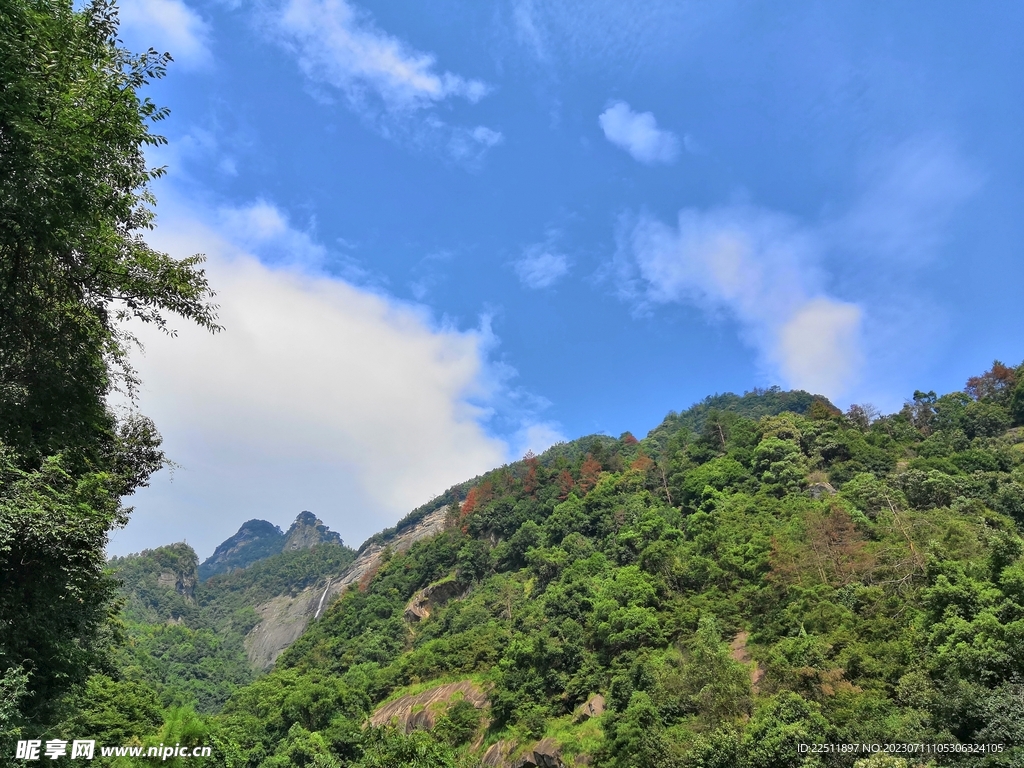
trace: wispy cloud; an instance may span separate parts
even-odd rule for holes
[[[561,442],[567,442],[568,438],[562,433],[560,425],[550,422],[536,422],[525,426],[512,436],[511,445],[512,443],[511,454],[514,458],[519,458],[525,455],[528,451],[538,455],[552,446]]]
[[[255,255],[264,263],[280,268],[299,269],[308,274],[332,275],[363,286],[384,282],[379,275],[374,275],[357,261],[350,253],[328,249],[317,239],[314,222],[304,229],[295,226],[284,211],[274,204],[263,199],[258,199],[246,205],[221,207],[216,211],[215,224],[219,231],[233,243]],[[338,244],[345,249],[345,240]]]
[[[522,257],[513,263],[513,267],[520,281],[525,287],[533,289],[542,289],[551,287],[569,272],[569,261],[567,256],[555,250],[550,243],[541,243],[529,246],[525,249]]]
[[[210,27],[189,5],[181,0],[131,0],[118,6],[122,32],[132,42],[140,46],[153,47],[171,53],[177,63],[187,69],[201,68],[211,63],[212,57],[209,46]]]
[[[957,208],[978,191],[984,180],[981,174],[962,157],[948,137],[937,135],[915,137],[879,153],[863,164],[861,173],[862,193],[858,202],[849,212],[834,223],[836,241],[872,254],[889,262],[921,266],[938,252],[945,234],[945,225]]]
[[[947,141],[921,136],[878,154],[865,167],[864,186],[858,199],[849,208],[818,221],[807,221],[772,210],[749,205],[682,210],[673,226],[645,213],[620,221],[617,284],[620,294],[642,312],[667,303],[693,303],[711,314],[736,320],[746,341],[755,348],[766,373],[788,385],[839,398],[854,391],[869,366],[872,380],[890,381],[893,369],[907,370],[907,360],[920,354],[921,341],[913,331],[928,301],[906,279],[906,271],[931,260],[942,248],[948,224],[958,207],[978,189],[982,179]],[[856,297],[836,295],[843,276],[852,276]]]
[[[539,61],[545,61],[548,57],[543,33],[538,21],[536,10],[534,6],[534,0],[516,0],[512,9],[512,20],[516,38],[519,43],[528,47]]]
[[[861,327],[863,311],[860,306],[831,297],[823,287],[817,263],[821,247],[815,236],[789,217],[756,208],[725,208],[706,212],[692,209],[681,210],[676,227],[671,227],[649,216],[636,218],[627,234],[628,248],[639,278],[631,285],[642,303],[694,302],[712,312],[725,313],[739,321],[748,340],[757,348],[767,366],[781,374],[788,385],[835,396],[843,393],[856,380],[862,357]]]
[[[372,96],[378,97],[389,112],[421,109],[452,97],[461,97],[475,103],[491,89],[484,82],[437,69],[434,55],[415,50],[405,42],[377,28],[369,17],[344,0],[289,0],[281,9],[277,21],[279,31],[294,45],[300,66],[309,78],[328,83],[343,90],[353,102],[362,103]]]
[[[658,128],[654,115],[649,112],[640,113],[634,112],[626,102],[619,101],[610,105],[599,117],[599,123],[607,139],[613,144],[625,150],[635,159],[643,164],[672,163],[678,158],[680,142],[672,132]]]
[[[472,165],[478,162],[487,151],[502,142],[501,132],[484,126],[469,128],[450,125],[435,114],[433,108],[454,98],[476,103],[491,91],[492,87],[481,80],[462,76],[439,68],[435,55],[418,50],[403,40],[378,28],[369,14],[345,0],[287,0],[270,15],[270,27],[275,37],[294,54],[301,70],[311,82],[340,90],[350,107],[389,138],[402,138],[414,145],[431,146],[447,153],[456,161]],[[428,117],[417,119],[415,115],[427,111]]]
[[[484,126],[477,126],[472,129],[454,126],[449,126],[439,120],[430,123],[443,134],[448,136],[447,143],[447,153],[455,160],[471,167],[477,165],[484,157],[489,150],[503,143],[504,137],[502,133]]]

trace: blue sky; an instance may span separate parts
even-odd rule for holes
[[[359,3],[342,0],[131,0],[122,7],[122,36],[129,47],[169,50],[177,61],[149,94],[172,114],[160,127],[170,143],[152,158],[170,171],[157,187],[159,225],[152,242],[177,255],[206,252],[226,330],[213,338],[183,326],[175,340],[143,334],[141,409],[155,417],[177,466],[136,496],[134,520],[111,541],[114,554],[186,538],[203,556],[251,516],[286,525],[301,509],[311,509],[353,545],[455,482],[559,440],[596,432],[644,434],[665,416],[713,393],[780,384],[893,411],[916,389],[954,390],[997,358],[1016,364],[1024,357],[1019,321],[1024,233],[1024,51],[1019,38],[1024,8],[1019,3],[645,3],[522,0]]]

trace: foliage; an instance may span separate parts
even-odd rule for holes
[[[189,545],[181,543],[110,560],[111,573],[121,584],[127,642],[114,651],[121,678],[147,683],[157,693],[165,706],[193,706],[202,714],[219,710],[235,689],[255,679],[256,673],[247,660],[244,637],[259,619],[253,607],[280,594],[294,594],[320,581],[325,573],[339,573],[355,556],[349,547],[324,543],[312,548],[286,552],[258,561],[246,569],[232,571],[199,583],[196,555]]]
[[[84,682],[89,670],[102,664],[103,640],[99,633],[109,615],[115,585],[103,572],[103,550],[109,528],[122,520],[122,512],[107,473],[70,474],[59,458],[47,459],[38,470],[19,469],[11,452],[0,447],[0,669],[5,676],[27,674],[28,690],[22,698],[22,714],[29,719],[46,720],[54,717],[59,696],[72,684]]]
[[[471,765],[497,739],[518,745],[517,756],[545,737],[561,744],[566,758],[587,756],[594,765],[720,767],[888,765],[881,756],[802,753],[803,743],[1004,743],[1004,753],[936,755],[934,765],[1015,766],[1024,750],[1024,725],[1019,706],[1024,666],[1023,440],[1009,412],[1015,385],[944,395],[918,391],[901,412],[883,417],[865,407],[844,415],[811,398],[802,414],[773,410],[786,393],[770,392],[729,401],[765,413],[753,419],[732,411],[703,409],[698,430],[691,415],[674,415],[646,438],[585,438],[495,470],[455,489],[425,508],[449,507],[446,530],[384,559],[376,572],[341,596],[280,658],[270,673],[248,684],[237,681],[222,709],[203,720],[228,766]],[[275,590],[297,589],[341,562],[310,552],[303,572],[281,555],[198,586],[193,608],[181,611],[186,628],[237,626],[224,618]],[[383,701],[463,679],[487,689],[489,706],[482,712],[463,700],[447,707],[430,732],[360,727]],[[410,598],[429,584],[457,597],[431,604],[429,616],[413,623],[404,613]],[[608,710],[598,718],[580,721],[575,712],[596,693],[604,694]],[[179,609],[171,596],[152,610],[168,615]],[[175,644],[195,647],[195,639],[178,634]]]
[[[17,714],[4,717],[35,734],[59,716],[62,697],[104,666],[103,649],[116,625],[107,623],[115,586],[103,573],[103,550],[109,530],[126,522],[128,511],[120,503],[164,463],[159,436],[151,422],[136,414],[114,414],[106,398],[118,382],[130,393],[137,382],[125,359],[133,340],[122,321],[134,318],[167,329],[167,315],[175,314],[215,331],[214,309],[199,255],[178,261],[149,247],[141,235],[153,222],[148,182],[163,171],[146,168],[144,150],[163,141],[149,127],[167,113],[139,94],[148,81],[162,76],[169,57],[150,51],[136,56],[119,45],[115,7],[110,0],[95,0],[77,8],[70,0],[0,0],[0,507],[0,679],[27,681]]]
[[[107,0],[95,0],[79,11],[63,0],[4,0],[0,17],[0,82],[4,83],[0,108],[0,280],[3,292],[0,314],[0,436],[29,462],[61,452],[95,459],[105,447],[98,433],[111,433],[112,421],[103,399],[110,386],[112,360],[124,371],[129,336],[116,321],[130,316],[165,327],[167,311],[216,328],[200,256],[178,261],[149,247],[138,234],[153,224],[147,183],[162,172],[146,168],[144,148],[165,141],[150,131],[150,124],[167,114],[138,93],[147,82],[163,75],[169,57],[150,51],[136,56],[118,45],[115,7]]]

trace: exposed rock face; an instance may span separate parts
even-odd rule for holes
[[[329,530],[314,514],[308,511],[303,511],[297,517],[285,535],[285,540],[281,551],[292,551],[311,548],[321,543],[343,544],[340,534]]]
[[[415,695],[404,696],[385,705],[372,714],[370,721],[371,725],[378,727],[392,723],[407,734],[418,729],[433,729],[438,717],[444,713],[450,703],[459,698],[470,702],[478,709],[482,709],[489,703],[484,691],[472,682],[464,681],[457,683],[444,684]]]
[[[185,597],[190,601],[194,601],[194,591],[197,580],[196,570],[192,569],[187,571],[162,571],[157,578],[157,585],[161,587],[172,588],[179,594]]]
[[[604,713],[606,706],[605,698],[600,694],[596,694],[589,699],[576,710],[576,722],[584,721],[593,717],[597,717]]]
[[[306,590],[295,598],[280,596],[258,606],[255,610],[262,620],[247,635],[244,642],[250,663],[261,669],[269,668],[284,649],[300,637],[310,618],[308,601],[301,598],[310,590]]]
[[[257,561],[281,552],[285,539],[285,534],[276,526],[267,521],[254,519],[243,523],[238,532],[218,546],[212,555],[199,566],[199,576],[201,580],[239,568],[244,568]]]
[[[406,620],[413,622],[423,620],[429,617],[432,611],[448,602],[448,601],[461,595],[463,591],[458,582],[453,579],[449,579],[422,589],[413,596],[407,605],[404,614]]]
[[[756,692],[760,681],[764,675],[764,670],[760,668],[757,662],[753,660],[747,649],[747,643],[749,636],[749,632],[745,631],[741,631],[734,637],[730,643],[730,654],[731,658],[745,665],[748,665],[750,669],[750,678],[752,687]]]
[[[534,745],[531,751],[513,763],[513,768],[566,768],[561,756],[561,749],[553,739],[547,738]]]
[[[827,495],[829,496],[837,494],[835,489],[829,482],[819,482],[813,484],[807,488],[807,494],[816,499]]]
[[[446,508],[442,506],[429,514],[416,525],[398,534],[384,545],[376,544],[369,546],[340,574],[332,575],[325,574],[325,581],[304,590],[293,597],[281,596],[255,607],[262,620],[247,636],[245,642],[249,660],[256,668],[265,669],[271,666],[282,651],[298,638],[311,619],[319,618],[335,598],[351,585],[356,584],[379,569],[385,546],[399,552],[407,550],[414,542],[442,531],[445,525]]]
[[[500,740],[488,748],[481,759],[481,764],[490,768],[503,768],[508,765],[508,757],[515,747],[515,743]]]

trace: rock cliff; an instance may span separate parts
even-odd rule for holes
[[[375,542],[365,547],[347,569],[337,574],[325,574],[324,579],[315,586],[306,588],[294,596],[278,596],[255,607],[261,620],[247,635],[245,645],[249,660],[257,669],[269,668],[284,649],[297,639],[310,621],[320,617],[328,607],[344,590],[378,569],[385,547],[395,551],[405,551],[416,541],[437,534],[444,529],[447,512],[446,506],[440,506],[413,526],[394,535],[382,543]],[[309,513],[305,512],[316,522],[311,526],[305,521],[302,528],[306,531],[322,524]],[[289,537],[299,523],[298,519],[289,532]]]
[[[329,530],[314,514],[308,511],[303,511],[297,517],[285,535],[285,539],[281,551],[292,551],[310,548],[320,543],[326,543],[343,544],[340,534]]]
[[[483,709],[490,705],[486,694],[478,685],[470,681],[442,684],[417,694],[403,696],[380,707],[370,716],[370,724],[376,727],[392,724],[401,731],[408,733],[417,729],[433,729],[438,718],[454,701],[463,700],[470,702],[476,709]]]

